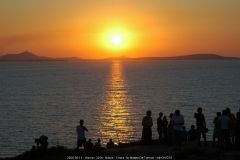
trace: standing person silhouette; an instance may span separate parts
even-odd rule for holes
[[[163,119],[163,137],[165,141],[167,139],[168,127],[168,121],[166,116],[164,116]]]
[[[228,111],[224,110],[223,109],[222,114],[219,118],[221,134],[221,142],[226,144],[227,146],[230,142],[230,136],[229,132],[230,130],[231,120],[227,114],[227,112]]]
[[[212,146],[214,146],[216,141],[216,138],[219,145],[220,141],[220,130],[221,132],[220,127],[220,123],[219,119],[221,116],[221,112],[217,112],[216,115],[216,116],[213,121],[214,126],[213,135],[213,139]]]
[[[79,124],[76,128],[77,134],[77,148],[78,150],[80,146],[81,148],[86,142],[85,131],[89,132],[88,131],[88,130],[84,125],[83,127],[84,121],[85,120],[80,120],[80,126]]]
[[[173,137],[176,149],[180,149],[182,143],[183,127],[185,122],[184,121],[184,117],[180,114],[180,110],[176,110],[172,118],[173,124],[173,130],[174,132]]]
[[[172,145],[173,143],[173,136],[174,132],[173,127],[173,115],[175,114],[171,113],[170,113],[169,117],[169,121],[167,131],[167,141],[169,145]]]
[[[232,113],[231,112],[230,108],[226,108],[227,115],[230,119],[231,120],[230,124],[229,133],[231,142],[234,143],[235,141],[235,133],[234,135],[235,131],[235,126],[236,118],[234,114]]]
[[[163,130],[163,118],[162,120],[163,113],[161,112],[160,111],[159,116],[157,120],[157,129],[159,136],[159,140],[163,139],[162,138]]]
[[[204,145],[207,146],[206,135],[206,123],[204,114],[202,113],[202,109],[200,106],[197,110],[197,113],[194,114],[194,118],[196,119],[197,133],[198,144],[200,147],[201,143],[200,140],[201,138],[201,134],[203,137],[204,141]]]
[[[152,129],[153,123],[151,115],[151,111],[149,109],[146,113],[146,116],[143,118],[142,123],[143,128],[142,133],[142,139],[141,139],[143,144],[150,144],[152,140]]]
[[[240,112],[237,112],[236,116],[237,114],[236,121],[235,132],[236,138],[235,142],[239,147],[240,141]]]

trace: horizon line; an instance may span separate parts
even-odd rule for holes
[[[223,55],[220,53],[213,53],[209,52],[203,53],[188,53],[179,55],[169,56],[144,56],[134,57],[122,55],[116,56],[110,56],[102,58],[85,58],[78,56],[60,57],[43,56],[40,54],[36,54],[30,51],[26,50],[25,51],[17,53],[4,53],[0,55],[0,57],[6,56],[9,55],[19,55],[24,53],[28,53],[34,55],[34,56],[38,56],[40,58],[59,59],[73,59],[75,58],[81,60],[112,60],[116,59],[120,60],[129,59],[129,60],[133,59],[155,59],[160,58],[158,59],[178,58],[183,58],[189,56],[207,56],[207,55],[211,56],[215,56],[221,58],[240,58],[240,56],[227,56]]]

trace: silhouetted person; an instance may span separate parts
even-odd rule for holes
[[[173,133],[174,135],[173,126],[173,115],[175,114],[171,113],[170,112],[169,118],[170,120],[169,121],[167,135],[168,143],[170,146],[173,142]]]
[[[173,128],[173,115],[175,114],[171,113],[170,112],[169,119],[170,119],[169,123],[168,128]]]
[[[197,138],[197,132],[194,125],[191,125],[191,128],[188,132],[188,141],[195,141]]]
[[[88,129],[84,126],[83,127],[84,123],[84,120],[80,120],[80,126],[79,124],[76,128],[77,134],[77,150],[80,146],[81,148],[86,142],[85,132],[87,131],[88,133]]]
[[[235,132],[236,138],[235,143],[239,145],[240,143],[240,112],[237,112],[237,115],[235,127]]]
[[[235,115],[232,113],[231,112],[230,108],[226,108],[227,116],[230,118],[231,122],[230,120],[229,133],[230,139],[233,144],[235,140],[235,133],[234,135],[235,131],[234,133],[235,125],[236,118]]]
[[[149,109],[146,113],[146,116],[143,118],[142,123],[143,128],[142,133],[142,139],[141,139],[144,144],[150,144],[152,140],[152,129],[153,123],[151,115],[151,111]]]
[[[34,152],[36,151],[36,147],[37,146],[33,145],[31,151]]]
[[[175,144],[178,147],[180,147],[182,142],[183,126],[184,126],[184,117],[180,114],[180,110],[176,110],[175,113],[172,118],[173,123],[174,137],[173,136]]]
[[[221,133],[221,142],[226,143],[224,144],[229,144],[230,142],[230,137],[229,133],[231,120],[228,116],[226,110],[224,110],[223,109],[222,114],[219,118],[220,127]]]
[[[41,135],[39,139],[35,139],[35,143],[37,144],[37,148],[40,149],[46,150],[48,146],[48,137],[44,135],[42,135],[42,137]]]
[[[168,130],[168,121],[166,116],[163,117],[163,123],[162,121],[163,125],[163,137],[166,141],[167,138]]]
[[[106,149],[110,149],[115,147],[114,143],[111,138],[110,140],[109,138],[109,142],[108,142],[106,147],[108,148]]]
[[[221,112],[217,112],[216,115],[216,116],[213,121],[214,126],[213,137],[213,147],[215,144],[216,139],[217,139],[219,144],[220,140],[220,124],[219,119],[221,115]]]
[[[186,128],[187,127],[183,126],[182,136],[182,140],[185,142],[187,142],[188,132],[187,133]]]
[[[159,140],[163,139],[162,138],[163,130],[163,122],[162,118],[163,114],[161,111],[159,114],[159,116],[157,120],[157,129],[159,136]]]
[[[204,144],[207,145],[206,137],[206,133],[207,131],[205,117],[203,113],[202,114],[202,109],[200,106],[197,110],[197,113],[194,114],[194,118],[196,119],[197,133],[198,145],[201,145],[200,138],[201,140],[201,134],[204,140]]]
[[[93,144],[91,139],[89,139],[84,145],[84,149],[89,151],[90,150],[94,149],[93,148]]]
[[[95,149],[101,149],[101,141],[99,137],[98,139],[94,146]]]

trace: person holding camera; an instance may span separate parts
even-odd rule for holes
[[[196,119],[197,133],[198,145],[200,146],[201,144],[200,140],[201,138],[201,134],[204,140],[204,145],[207,146],[206,136],[206,132],[209,130],[206,128],[206,123],[204,114],[202,113],[202,109],[200,106],[197,110],[197,113],[194,114],[194,118]]]
[[[80,146],[81,148],[86,142],[85,132],[88,132],[88,130],[84,125],[84,120],[80,120],[80,126],[79,124],[76,128],[77,134],[77,148],[78,150]]]

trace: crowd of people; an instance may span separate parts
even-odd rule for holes
[[[161,111],[157,120],[157,130],[159,137],[159,141],[165,143],[176,146],[180,148],[183,142],[196,141],[199,146],[202,146],[201,138],[203,138],[203,143],[206,147],[208,145],[207,142],[206,134],[208,131],[207,125],[203,111],[201,107],[199,107],[196,113],[192,116],[196,119],[196,124],[191,126],[191,127],[188,131],[186,130],[184,117],[178,109],[173,113],[172,113],[167,117]],[[213,124],[214,126],[212,144],[213,146],[217,144],[218,145],[225,144],[227,145],[231,143],[234,144],[240,144],[240,112],[238,112],[234,115],[229,108],[227,108],[221,112],[217,112],[215,118],[213,118]],[[76,127],[77,135],[77,148],[82,147],[86,150],[99,149],[103,149],[100,138],[94,145],[91,139],[86,140],[85,133],[89,131],[84,125],[84,121],[80,119],[80,124]],[[142,136],[141,140],[142,144],[152,144],[152,129],[153,125],[152,112],[148,110],[142,120],[142,125],[143,127],[142,132]],[[105,148],[114,148],[115,145],[112,139],[110,139]]]
[[[167,117],[161,111],[157,120],[157,132],[159,136],[159,143],[173,145],[178,148],[181,148],[182,143],[192,142],[196,142],[200,146],[202,145],[201,138],[203,138],[203,145],[208,146],[206,133],[208,132],[207,124],[201,107],[199,107],[196,112],[193,116],[197,122],[194,126],[193,123],[187,132],[185,125],[185,121],[184,116],[181,114],[180,110],[176,110]],[[240,110],[235,114],[231,112],[230,108],[226,108],[220,112],[216,112],[216,116],[214,117],[212,122],[214,127],[213,128],[212,146],[224,146],[228,147],[230,143],[240,146]],[[88,132],[88,130],[84,125],[84,120],[80,120],[79,124],[76,128],[77,136],[77,149],[81,148],[81,146],[85,150],[101,150],[106,148],[102,146],[101,140],[99,137],[95,143],[92,142],[92,139],[86,139],[85,132]],[[143,127],[142,132],[141,143],[147,145],[153,143],[152,136],[152,129],[153,125],[152,112],[148,110],[142,120],[142,125]],[[46,150],[48,146],[48,136],[43,135],[35,139],[36,146],[32,146],[32,150]],[[107,150],[115,147],[115,143],[110,138],[106,145]]]
[[[217,143],[218,145],[222,143],[229,144],[231,143],[240,144],[240,112],[238,112],[237,111],[236,116],[233,114],[229,108],[227,108],[221,112],[217,112],[216,115],[216,116],[213,121],[214,125],[213,138],[213,143],[215,144],[217,138]]]
[[[201,138],[203,138],[203,142],[206,147],[208,145],[207,142],[206,134],[208,130],[205,118],[203,111],[201,107],[199,107],[196,112],[193,116],[196,120],[196,125],[192,125],[189,131],[186,130],[184,117],[181,113],[180,110],[176,110],[175,113],[170,113],[169,117],[165,116],[161,111],[157,120],[157,131],[159,136],[159,140],[168,144],[173,144],[180,147],[183,142],[192,141],[196,141],[199,146],[202,145]],[[212,144],[213,146],[217,143],[218,145],[225,144],[227,145],[231,143],[234,144],[240,144],[240,112],[238,112],[234,115],[229,108],[227,108],[221,112],[217,112],[216,116],[213,120],[214,127]],[[143,118],[142,123],[143,128],[141,142],[144,144],[151,144],[152,140],[152,130],[153,122],[150,109]]]

